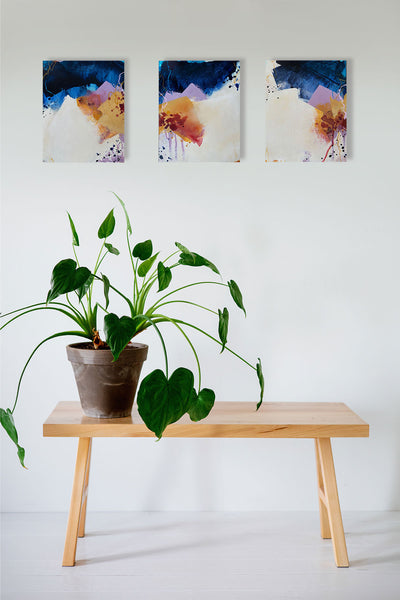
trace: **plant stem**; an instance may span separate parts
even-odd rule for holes
[[[52,335],[46,338],[39,343],[34,349],[30,355],[24,366],[19,379],[17,389],[16,396],[13,407],[11,413],[13,414],[18,400],[20,388],[23,376],[30,361],[38,349],[46,342],[54,338],[69,335],[74,335],[86,338],[87,340],[88,336],[84,332],[78,331],[69,331],[65,332],[60,332]]]
[[[220,341],[198,327],[190,323],[177,319],[176,318],[176,323],[178,323],[192,328],[200,332],[221,346],[224,345]],[[250,363],[241,356],[235,352],[227,346],[225,346],[225,350],[226,350],[235,356],[251,368],[256,371],[257,369]],[[163,315],[153,315],[153,317],[156,317],[155,322],[163,322],[165,318]],[[159,320],[158,317],[162,317]]]
[[[56,304],[68,308],[65,304],[58,302],[53,302],[53,301],[49,303],[45,302],[41,302],[37,303],[23,307],[20,308],[0,315],[0,318],[6,317],[10,315],[14,314],[18,312],[39,306],[48,306],[48,304]]]
[[[161,333],[154,320],[148,316],[143,314],[137,315],[137,320],[142,318],[150,323],[155,329],[160,339],[162,346],[164,354],[165,362],[166,377],[168,378],[168,359],[165,342]],[[137,331],[138,334],[141,331]]]
[[[171,254],[165,259],[162,261],[164,265],[167,261],[181,251],[178,250],[176,251],[175,251]],[[173,266],[169,267],[172,268],[172,267]],[[178,264],[180,263],[175,263]],[[177,265],[172,265],[175,266]]]
[[[81,314],[78,309],[76,309],[69,298],[68,293],[65,293],[68,304],[70,308],[75,314],[79,320],[80,327],[81,325],[83,329],[85,323],[89,323],[88,315],[85,307],[81,299],[79,302],[81,306],[84,313],[84,315]],[[75,292],[78,298],[78,294],[75,290]]]
[[[213,310],[209,308],[190,301],[182,300],[171,300],[166,302],[154,305],[155,309],[158,309],[163,306],[174,303],[182,303],[191,305],[195,306],[212,313],[213,314],[218,316],[218,312]],[[149,312],[147,311],[146,315]]]
[[[185,332],[178,324],[173,318],[170,318],[164,315],[163,316],[166,321],[171,323],[175,325],[179,331],[180,331],[187,341],[193,352],[197,364],[199,380],[199,386],[198,393],[200,393],[201,385],[201,368],[199,358],[193,344]],[[162,315],[157,315],[160,316]]]
[[[100,260],[97,266],[96,273],[100,267],[101,264],[109,252],[107,249],[106,251]]]
[[[52,310],[60,312],[67,316],[76,322],[80,326],[84,329],[81,322],[78,320],[74,314],[62,309],[55,307],[45,306],[41,306],[27,310],[13,317],[0,327],[0,331],[6,327],[9,324],[20,317],[30,313],[42,310]]]
[[[75,248],[75,246],[76,245],[72,244],[73,251],[76,261],[78,267],[80,267],[79,261],[77,255]]]
[[[186,289],[193,286],[207,284],[217,285],[226,287],[230,287],[227,284],[219,282],[213,281],[203,281],[199,282],[196,282],[177,288],[166,294],[157,301],[156,305],[167,297],[175,293],[184,289]]]

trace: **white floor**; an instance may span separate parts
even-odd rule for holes
[[[193,513],[92,513],[88,512],[86,537],[78,540],[76,567],[61,567],[61,563],[67,515],[59,513],[2,514],[2,563],[1,600],[8,600],[215,600],[301,599],[308,600],[400,600],[400,512],[344,513],[343,518],[351,567],[339,569],[334,565],[331,541],[319,538],[319,514],[312,512]]]

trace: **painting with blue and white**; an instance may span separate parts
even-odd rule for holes
[[[347,158],[347,83],[346,60],[278,60],[267,60],[266,87],[266,162],[284,162],[289,161],[312,162],[344,162]]]
[[[228,61],[202,60],[194,61],[159,61],[159,139],[158,150],[159,162],[168,162],[183,161],[188,162],[213,161],[240,162],[240,61]]]
[[[43,162],[124,162],[124,111],[125,107],[124,90],[124,61],[75,60],[69,61],[48,60],[43,62]]]

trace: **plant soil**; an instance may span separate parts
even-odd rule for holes
[[[79,349],[96,350],[110,350],[109,346],[106,344],[103,346],[102,346],[95,348],[93,342],[84,342],[76,344],[76,347],[79,347]]]

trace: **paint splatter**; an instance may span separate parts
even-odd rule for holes
[[[124,61],[43,61],[43,129],[43,162],[124,162]]]
[[[159,139],[158,156],[160,162],[183,161],[226,161],[239,162],[240,156],[240,61],[159,61]]]
[[[329,161],[344,162],[347,158],[346,144],[347,140],[347,93],[346,60],[304,61],[291,61],[269,60],[267,64],[266,89],[266,162],[298,161],[307,162],[325,162]]]

